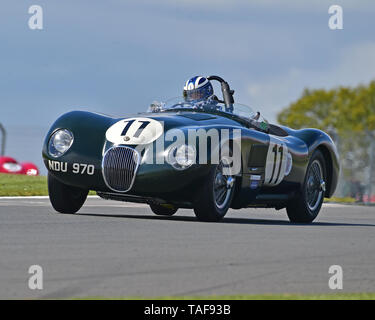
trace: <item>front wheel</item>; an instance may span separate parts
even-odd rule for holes
[[[194,211],[197,218],[201,221],[215,222],[220,220],[224,217],[228,210],[232,201],[234,194],[235,177],[231,175],[224,175],[224,168],[229,168],[229,163],[226,159],[222,159],[218,165],[212,165],[206,181],[203,183],[202,187],[198,190],[194,205]]]
[[[327,176],[325,161],[322,153],[318,150],[316,150],[310,159],[303,185],[301,190],[297,194],[295,198],[288,204],[286,209],[289,218],[291,222],[308,223],[312,222],[317,217],[322,205],[326,188],[325,184],[325,180]]]
[[[84,203],[86,199],[88,194],[88,190],[83,189],[76,187],[74,187],[64,184],[58,180],[49,173],[48,176],[48,188],[50,201],[53,207],[57,212],[67,214],[73,214],[77,212],[81,208]]]

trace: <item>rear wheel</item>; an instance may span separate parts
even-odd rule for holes
[[[194,212],[199,221],[208,221],[213,222],[221,220],[227,212],[233,199],[234,191],[235,177],[231,175],[224,175],[224,168],[229,168],[229,163],[226,159],[222,159],[218,165],[212,165],[206,181],[204,183],[197,194],[194,205]]]
[[[81,208],[84,203],[86,199],[88,194],[88,190],[82,189],[77,187],[73,187],[62,183],[50,174],[48,174],[48,188],[50,201],[53,207],[57,212],[67,214],[73,214],[77,212]]]
[[[150,204],[150,207],[154,214],[155,213],[156,215],[167,216],[171,216],[177,212],[178,208],[168,204]]]
[[[294,199],[287,205],[287,213],[291,222],[295,222],[310,223],[316,218],[321,208],[324,198],[324,194],[326,189],[325,184],[325,180],[327,176],[325,162],[323,155],[318,149],[313,154],[309,162],[302,190],[299,191]]]

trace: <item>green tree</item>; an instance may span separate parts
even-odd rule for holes
[[[356,87],[340,87],[329,90],[319,89],[315,90],[305,89],[299,99],[283,110],[278,115],[278,122],[289,127],[297,129],[310,127],[320,129],[329,133],[338,146],[342,162],[342,172],[344,179],[351,181],[356,181],[367,182],[368,178],[368,169],[371,157],[369,145],[375,140],[375,80],[366,85],[360,85]]]

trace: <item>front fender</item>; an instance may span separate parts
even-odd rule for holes
[[[63,115],[56,120],[49,130],[45,138],[42,151],[42,156],[47,170],[61,182],[74,186],[89,189],[98,189],[107,190],[102,176],[101,164],[103,149],[105,141],[105,133],[108,127],[116,121],[116,119],[102,115],[94,113],[82,111],[73,111]],[[51,136],[57,129],[69,129],[73,134],[74,138],[74,142],[70,149],[61,157],[55,158],[49,155],[48,150],[48,144]],[[94,174],[82,173],[84,166],[79,169],[79,173],[73,173],[73,164],[78,164],[94,166]]]

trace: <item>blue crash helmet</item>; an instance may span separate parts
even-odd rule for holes
[[[202,101],[206,101],[210,99],[213,95],[214,91],[213,92],[213,87],[210,81],[206,78],[202,76],[195,76],[186,82],[184,87],[183,94],[185,101],[193,103],[198,103]]]

